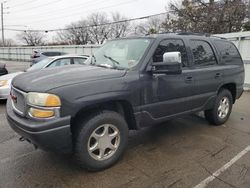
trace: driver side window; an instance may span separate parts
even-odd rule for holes
[[[153,56],[153,62],[163,62],[163,54],[166,52],[181,52],[182,66],[185,67],[188,65],[188,59],[186,49],[184,43],[181,39],[168,39],[161,41],[155,52]]]

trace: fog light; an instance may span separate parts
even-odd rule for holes
[[[44,110],[32,108],[30,108],[29,111],[30,116],[37,118],[49,118],[54,116],[55,115],[54,111],[50,110]]]

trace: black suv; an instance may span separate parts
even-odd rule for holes
[[[95,52],[86,62],[86,66],[76,65],[69,65],[66,70],[65,67],[51,68],[37,71],[33,71],[19,75],[13,80],[10,98],[7,103],[7,116],[10,126],[25,139],[44,150],[49,150],[73,153],[81,166],[91,170],[98,170],[106,168],[115,163],[122,155],[126,147],[128,139],[128,130],[136,130],[174,118],[204,110],[206,119],[213,125],[220,125],[228,120],[233,105],[243,92],[244,68],[240,54],[234,44],[223,39],[212,37],[177,34],[159,34],[142,37],[136,37],[113,40],[109,41]]]

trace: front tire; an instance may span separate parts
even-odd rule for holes
[[[222,89],[218,94],[213,108],[209,110],[205,110],[205,117],[208,122],[213,125],[217,125],[216,126],[224,124],[228,119],[230,115],[232,109],[233,103],[233,99],[232,95],[230,91],[226,89]]]
[[[88,170],[95,171],[104,169],[109,167],[116,163],[121,156],[124,152],[127,145],[128,139],[128,127],[126,122],[122,116],[116,112],[108,111],[97,113],[91,116],[81,123],[77,131],[75,141],[75,155],[77,160],[81,167],[87,168]]]

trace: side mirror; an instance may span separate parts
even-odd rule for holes
[[[182,73],[182,69],[181,53],[179,52],[167,52],[163,54],[163,62],[156,62],[152,64],[152,72],[158,74],[163,74],[161,73],[170,74],[180,74]]]

